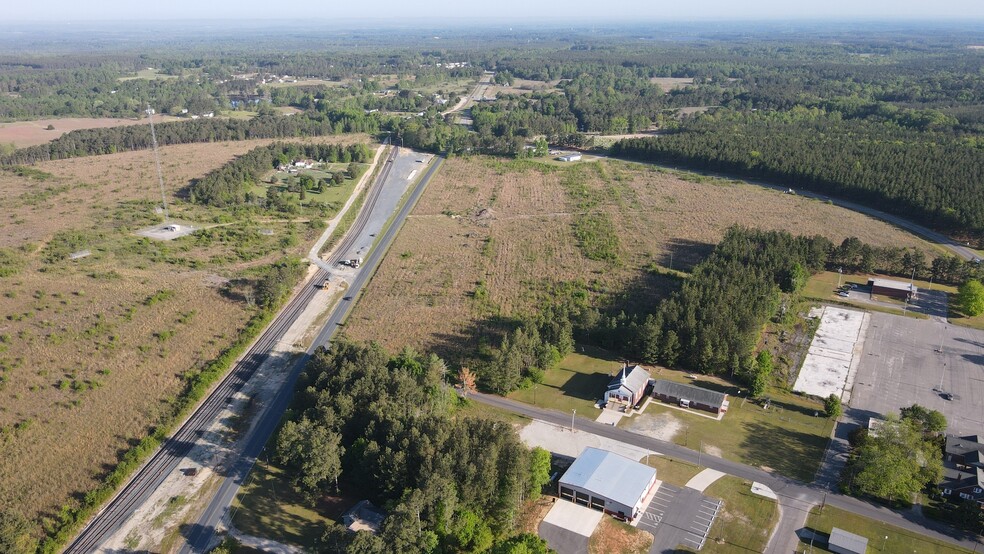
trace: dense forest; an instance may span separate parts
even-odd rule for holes
[[[300,380],[296,398],[276,439],[276,458],[289,469],[294,485],[312,499],[341,490],[358,497],[367,498],[388,512],[379,536],[364,532],[351,534],[338,525],[326,528],[320,551],[330,552],[399,553],[492,552],[497,554],[546,553],[545,542],[534,536],[515,534],[514,521],[524,503],[539,496],[542,488],[549,480],[550,456],[546,451],[526,449],[512,426],[498,421],[465,416],[458,412],[459,395],[445,383],[446,364],[434,355],[424,356],[407,349],[392,357],[376,346],[335,342],[328,351],[322,350],[309,362]]]

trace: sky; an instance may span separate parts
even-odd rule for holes
[[[366,2],[351,2],[338,0],[179,0],[144,2],[130,0],[8,0],[0,13],[0,21],[79,21],[169,19],[175,20],[232,19],[350,19],[390,21],[396,18],[428,18],[436,22],[490,18],[518,21],[542,20],[655,21],[705,20],[872,19],[935,19],[984,20],[984,0],[657,0],[373,0]]]

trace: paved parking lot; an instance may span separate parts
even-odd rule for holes
[[[916,403],[943,413],[949,423],[948,432],[962,435],[976,433],[984,426],[984,332],[948,324],[936,319],[920,320],[872,312],[861,360],[850,403],[852,417],[861,425],[867,425],[867,417],[893,412]],[[943,392],[953,394],[952,400],[945,400]]]
[[[654,535],[654,541],[650,551],[651,554],[676,552],[676,546],[682,545],[698,551],[703,546],[709,531],[721,507],[720,501],[706,497],[694,489],[686,487],[681,488],[663,483],[638,523],[638,527]]]

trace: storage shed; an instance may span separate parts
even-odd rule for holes
[[[866,554],[868,539],[859,535],[854,534],[835,527],[834,527],[831,532],[828,542],[828,550],[837,554]]]
[[[596,510],[602,511],[623,520],[632,521],[645,510],[645,501],[649,494],[659,485],[655,469],[609,451],[587,447],[559,480],[559,493],[561,498]]]

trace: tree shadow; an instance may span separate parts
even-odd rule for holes
[[[571,377],[558,388],[565,396],[591,401],[595,401],[602,397],[606,387],[612,378],[610,375],[598,372],[590,374],[573,372]]]
[[[692,271],[694,267],[708,257],[714,249],[714,244],[701,242],[680,238],[674,238],[669,241],[666,246],[667,251],[660,259],[659,263],[665,267],[676,270],[688,272]]]
[[[816,468],[813,463],[820,463],[819,459],[814,459],[816,451],[823,451],[828,437],[814,435],[788,429],[784,427],[763,422],[749,422],[745,426],[748,433],[739,446],[745,451],[749,465],[769,468],[781,474],[796,477],[808,482],[812,477]]]
[[[672,274],[663,274],[653,271],[641,270],[637,272],[616,291],[606,296],[598,310],[604,313],[615,314],[623,312],[630,316],[644,316],[654,312],[659,303],[681,287],[682,279]]]

